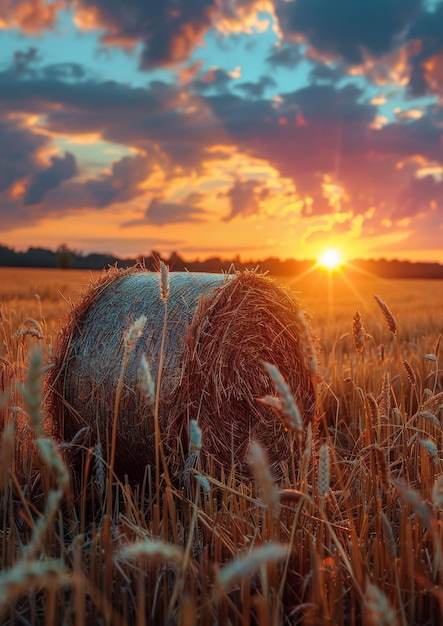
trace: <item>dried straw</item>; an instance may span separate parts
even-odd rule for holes
[[[159,417],[162,441],[172,475],[180,475],[189,452],[189,422],[196,419],[202,433],[201,461],[211,454],[220,467],[248,472],[248,448],[251,440],[257,440],[263,446],[273,466],[288,461],[292,452],[290,436],[271,408],[260,404],[257,399],[275,392],[273,384],[263,366],[263,362],[275,364],[284,377],[293,395],[305,424],[313,420],[316,409],[316,382],[312,375],[312,364],[306,364],[306,349],[301,338],[306,336],[306,323],[302,326],[300,320],[301,305],[291,293],[266,276],[251,272],[232,275],[169,273],[166,293],[165,276],[148,272],[139,266],[124,271],[112,268],[96,283],[91,285],[80,304],[74,308],[54,350],[55,366],[49,373],[49,411],[55,424],[56,434],[69,442],[83,426],[90,426],[91,444],[110,445],[116,390],[125,353],[125,334],[135,321],[145,315],[146,321],[129,353],[119,407],[115,469],[137,479],[142,476],[145,466],[154,463],[154,416],[151,381],[158,380],[158,364],[163,362],[159,400]],[[167,300],[166,330],[163,355],[160,360],[165,307],[165,296]]]

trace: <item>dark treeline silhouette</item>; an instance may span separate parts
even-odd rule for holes
[[[238,270],[258,268],[275,276],[295,276],[307,271],[315,264],[314,260],[299,261],[292,259],[283,260],[275,257],[269,257],[262,260],[240,261],[239,257],[228,260],[215,256],[202,260],[186,261],[174,251],[169,258],[163,257],[157,252],[153,250],[149,256],[140,256],[136,258],[120,258],[112,255],[95,253],[85,255],[70,249],[63,243],[55,252],[47,249],[30,247],[26,252],[18,252],[8,246],[0,245],[0,266],[9,267],[28,267],[99,270],[111,266],[126,268],[132,266],[137,261],[141,262],[150,270],[156,270],[160,258],[168,265],[171,271],[212,272],[229,271],[232,265]],[[380,277],[392,278],[443,279],[443,265],[438,263],[414,262],[382,259],[374,260],[361,260],[357,259],[348,264],[347,272],[367,273]]]

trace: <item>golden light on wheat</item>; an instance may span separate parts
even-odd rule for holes
[[[28,300],[1,299],[0,312],[0,623],[57,626],[156,624],[257,626],[280,625],[430,624],[443,623],[443,451],[443,379],[441,361],[443,294],[433,281],[360,281],[358,296],[342,284],[341,273],[330,278],[337,282],[333,315],[328,318],[324,290],[312,287],[312,273],[303,284],[321,346],[319,404],[323,412],[318,433],[300,419],[298,401],[287,373],[268,357],[260,363],[260,375],[269,377],[269,388],[257,399],[291,435],[300,460],[283,479],[277,478],[265,441],[250,440],[244,461],[250,469],[248,479],[221,468],[207,456],[207,432],[195,401],[188,406],[189,442],[182,483],[173,485],[154,456],[139,483],[113,470],[108,454],[120,423],[112,421],[119,403],[113,398],[109,425],[95,442],[89,442],[82,427],[69,441],[54,437],[45,411],[56,330],[61,326],[55,294],[35,307],[34,288]],[[132,379],[123,378],[125,358],[132,359],[149,322],[139,314],[119,327],[120,364],[112,381],[117,395],[141,394],[152,426],[159,403],[158,367],[148,358],[135,359]],[[173,303],[174,286],[165,274],[158,288],[160,312]],[[313,375],[312,347],[302,351]],[[70,463],[80,450],[84,461],[80,468]],[[84,346],[78,343],[74,354],[82,359]],[[219,415],[214,423],[217,430],[223,415]],[[104,342],[96,342],[97,354]],[[96,385],[91,393],[103,393]],[[100,409],[92,417],[100,420]]]

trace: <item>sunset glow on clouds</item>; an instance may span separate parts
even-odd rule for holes
[[[243,259],[273,256],[313,259],[326,247],[339,247],[347,258],[364,257],[443,261],[443,2],[439,0],[293,0],[166,0],[154,3],[131,0],[0,0],[0,190],[1,244],[22,248],[33,246],[55,248],[62,242],[79,251],[112,252],[123,257],[176,250],[186,258],[240,255]]]

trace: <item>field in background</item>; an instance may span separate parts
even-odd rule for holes
[[[0,381],[7,390],[0,399],[0,415],[5,424],[18,423],[16,430],[0,425],[3,440],[0,458],[0,616],[1,624],[168,624],[192,625],[257,624],[430,626],[443,622],[443,475],[442,442],[443,396],[440,337],[443,330],[443,283],[436,281],[381,280],[365,276],[328,275],[319,270],[303,278],[282,281],[296,291],[312,316],[312,327],[320,342],[322,382],[320,396],[324,414],[315,450],[305,432],[301,462],[292,485],[274,486],[258,450],[252,464],[256,480],[244,485],[232,477],[199,476],[187,490],[178,490],[149,476],[138,488],[110,480],[96,450],[90,451],[80,484],[69,486],[59,450],[41,433],[39,399],[42,364],[35,356],[28,372],[29,355],[38,344],[48,353],[61,320],[94,276],[85,271],[0,268]],[[389,307],[383,315],[372,294],[377,293]],[[358,353],[358,330],[363,323],[364,349]],[[390,315],[396,318],[396,334],[389,331]]]
[[[311,314],[313,330],[321,337],[335,330],[344,332],[350,328],[354,311],[358,308],[366,319],[373,316],[378,329],[384,325],[380,316],[372,294],[377,293],[394,310],[401,326],[410,330],[414,328],[441,332],[443,313],[443,282],[433,280],[385,280],[375,277],[353,275],[349,277],[346,271],[329,275],[319,268],[306,277],[282,278],[281,283],[289,286],[301,300]],[[51,332],[59,327],[60,321],[70,310],[70,302],[75,303],[91,282],[101,276],[98,271],[27,268],[0,268],[0,303],[7,305],[11,315],[18,325],[27,317],[43,319]]]

